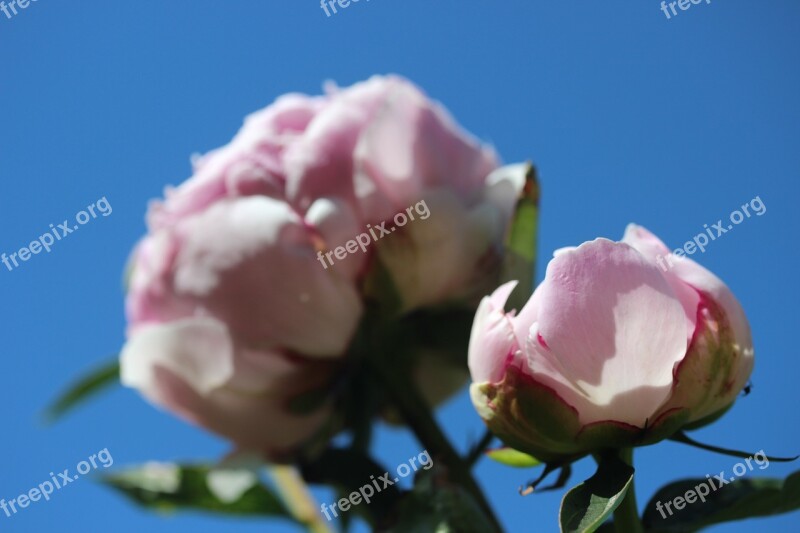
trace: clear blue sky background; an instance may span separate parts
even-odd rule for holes
[[[675,248],[757,195],[768,206],[766,215],[749,219],[711,245],[699,260],[725,280],[740,298],[752,321],[757,353],[753,392],[718,423],[695,434],[704,441],[780,455],[800,452],[797,400],[798,269],[800,250],[797,246],[800,146],[799,4],[794,1],[726,0],[700,4],[667,21],[656,0],[466,2],[451,0],[363,0],[328,19],[315,0],[127,2],[39,0],[10,21],[0,14],[0,250],[11,253],[104,195],[114,210],[11,272],[0,265],[0,308],[3,344],[0,365],[0,498],[11,498],[103,448],[109,448],[117,466],[151,460],[215,458],[226,452],[227,444],[153,409],[132,392],[118,389],[52,428],[43,427],[38,418],[45,405],[73,377],[117,352],[123,341],[121,272],[132,243],[143,233],[146,202],[190,175],[189,156],[227,143],[245,116],[287,91],[318,92],[327,78],[347,85],[376,73],[401,73],[444,102],[467,128],[494,144],[508,163],[531,158],[539,165],[543,189],[540,273],[553,249],[601,236],[619,238],[628,221],[644,224]],[[0,514],[0,531],[36,532],[57,528],[87,532],[124,531],[292,531],[280,525],[185,514],[163,519],[136,508],[86,478],[9,519]],[[560,492],[520,498],[516,488],[536,474],[482,462],[477,473],[510,532],[555,531]],[[735,459],[664,443],[637,452],[639,506],[662,484],[679,477],[699,477],[733,468]],[[450,433],[464,447],[483,427],[463,393],[438,413]],[[377,452],[387,465],[395,466],[421,450],[407,434],[380,429]],[[800,513],[789,516],[717,527],[713,531],[796,531]],[[800,465],[775,465],[750,475],[785,476]],[[575,483],[592,473],[590,463],[577,466]]]

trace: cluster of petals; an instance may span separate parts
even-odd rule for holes
[[[517,174],[501,170],[495,152],[462,130],[443,108],[403,78],[378,76],[345,89],[330,86],[323,96],[287,95],[248,117],[230,144],[195,159],[193,176],[150,206],[147,217],[148,232],[132,253],[127,299],[128,339],[121,356],[123,382],[157,404],[244,447],[275,455],[289,450],[318,433],[331,416],[331,401],[301,415],[289,407],[293,399],[327,386],[340,367],[364,313],[363,281],[379,257],[408,310],[461,298],[474,290],[487,254],[497,253],[514,203]],[[329,268],[320,264],[317,254],[333,249],[423,200],[432,216],[410,224],[363,252],[354,253]]]
[[[753,345],[749,326],[742,308],[728,287],[715,275],[689,258],[676,258],[658,238],[644,228],[631,224],[620,243],[601,238],[556,252],[548,266],[545,279],[518,314],[503,310],[514,283],[503,285],[481,303],[474,322],[469,351],[473,402],[486,422],[511,443],[541,454],[580,453],[594,448],[658,440],[683,427],[712,419],[731,405],[748,380],[753,367]]]

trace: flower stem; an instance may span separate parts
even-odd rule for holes
[[[473,467],[484,454],[494,439],[494,434],[489,430],[486,431],[480,441],[474,445],[466,459],[467,464]]]
[[[295,518],[304,524],[310,533],[333,533],[332,529],[323,521],[321,516],[318,512],[319,507],[304,481],[294,466],[273,465],[269,468],[273,479],[285,503],[289,507]]]
[[[615,528],[618,533],[643,533],[644,531],[639,515],[636,499],[634,481],[631,479],[631,483],[627,491],[623,500],[614,512],[614,524]],[[629,465],[633,466],[633,448],[625,448],[620,451],[620,458]]]
[[[460,485],[469,492],[492,525],[494,531],[502,532],[502,528],[484,494],[472,475],[470,465],[456,451],[436,421],[430,408],[420,394],[415,384],[402,372],[393,372],[372,358],[371,364],[384,385],[393,404],[397,408],[404,420],[413,431],[420,442],[432,456],[443,462],[452,481]]]

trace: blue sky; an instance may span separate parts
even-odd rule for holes
[[[110,217],[101,216],[12,271],[0,266],[3,357],[0,366],[0,498],[11,498],[107,447],[118,466],[150,460],[215,458],[228,451],[225,443],[150,407],[133,392],[118,389],[54,427],[43,427],[38,416],[50,399],[75,375],[116,353],[123,342],[122,269],[132,244],[143,233],[146,202],[190,175],[189,156],[227,143],[245,116],[288,91],[317,93],[328,78],[345,86],[376,73],[402,73],[445,104],[468,129],[493,144],[508,163],[531,158],[539,167],[543,192],[540,274],[553,249],[602,236],[620,238],[627,222],[642,223],[675,248],[759,195],[768,211],[746,220],[694,257],[725,280],[743,303],[753,327],[757,355],[753,391],[719,422],[696,433],[703,441],[779,455],[800,453],[800,428],[795,408],[800,361],[795,353],[800,293],[796,279],[800,148],[799,3],[790,0],[703,2],[668,20],[656,0],[584,2],[376,0],[357,3],[328,18],[316,1],[59,2],[39,0],[9,20],[0,12],[0,252],[13,252],[104,196],[114,209]],[[193,513],[164,518],[144,513],[87,478],[10,518],[0,515],[1,531],[35,532],[57,527],[89,532],[114,531],[230,531],[234,523]],[[555,531],[560,492],[520,498],[516,488],[536,474],[482,462],[476,473],[509,531]],[[659,486],[680,477],[700,477],[731,469],[737,460],[667,443],[637,452],[637,491],[641,507]],[[480,435],[482,424],[463,393],[438,412],[451,437],[462,445]],[[392,468],[421,451],[406,433],[380,428],[377,455]],[[716,527],[711,531],[796,531],[799,513],[788,516]],[[247,520],[238,525],[240,531],[292,531],[279,525]],[[772,464],[759,475],[784,476],[799,466]],[[586,461],[576,467],[575,483],[592,473]]]

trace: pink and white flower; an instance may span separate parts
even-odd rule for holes
[[[671,254],[659,239],[642,227],[630,224],[621,243],[600,238],[573,248],[559,250],[548,266],[545,279],[519,313],[506,313],[503,307],[515,283],[503,285],[481,303],[475,319],[470,344],[469,359],[473,382],[471,389],[474,404],[489,426],[511,446],[544,457],[584,453],[593,449],[647,443],[665,438],[683,426],[702,424],[720,415],[731,405],[748,380],[753,367],[753,346],[748,322],[738,301],[719,278],[689,258],[678,261],[668,273],[656,266],[656,257]]]
[[[289,407],[299,396],[326,391],[341,369],[364,311],[366,281],[379,267],[388,272],[404,312],[452,302],[476,306],[478,296],[495,283],[497,258],[521,181],[519,167],[501,169],[493,150],[466,133],[443,108],[406,80],[393,76],[374,78],[346,89],[331,87],[324,96],[287,95],[247,118],[239,134],[227,145],[195,160],[194,176],[152,204],[147,217],[149,233],[134,250],[127,299],[128,341],[121,355],[123,383],[140,391],[151,401],[242,446],[273,457],[292,452],[332,420],[333,397],[324,397],[315,410],[300,414]],[[318,263],[318,252],[331,250],[419,201],[425,201],[431,214],[328,269]],[[426,391],[429,398],[441,398],[441,391]],[[435,382],[439,388],[453,379]]]

